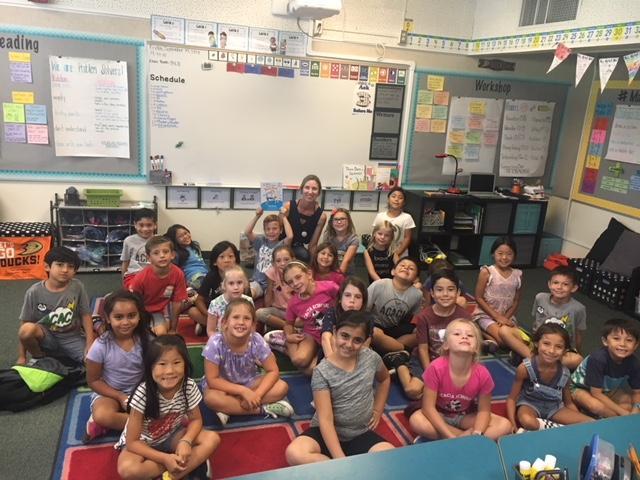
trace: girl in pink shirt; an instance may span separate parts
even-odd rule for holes
[[[284,328],[287,352],[293,364],[305,373],[310,375],[317,362],[317,355],[321,342],[322,323],[327,310],[335,304],[339,288],[336,283],[327,281],[315,281],[309,268],[303,262],[293,261],[286,266],[284,271],[285,281],[294,290],[294,295],[289,303],[286,314],[286,324]],[[303,329],[301,333],[297,333],[294,329],[294,325],[299,318],[303,323]]]
[[[273,328],[283,330],[285,323],[285,316],[288,303],[291,298],[293,292],[284,279],[284,267],[295,258],[292,248],[283,244],[274,249],[272,255],[272,265],[266,270],[265,274],[267,277],[267,287],[264,299],[265,307],[257,310],[256,315],[258,321]]]
[[[494,383],[488,370],[477,361],[480,352],[481,336],[479,329],[472,321],[464,319],[455,319],[446,327],[442,349],[442,356],[432,361],[423,376],[425,387],[421,409],[413,413],[409,420],[414,432],[431,440],[452,438],[469,435],[485,435],[494,440],[511,432],[511,423],[505,418],[491,413],[491,393],[494,387]]]
[[[338,252],[335,246],[329,242],[324,242],[317,246],[316,253],[312,259],[310,265],[314,280],[328,281],[332,281],[340,286],[346,277],[344,273],[339,268],[339,259]]]

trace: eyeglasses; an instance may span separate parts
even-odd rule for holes
[[[347,218],[346,217],[342,217],[338,218],[334,217],[333,220],[333,222],[337,223],[340,222],[346,222],[347,220]]]

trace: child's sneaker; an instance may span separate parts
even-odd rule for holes
[[[110,430],[100,425],[94,420],[92,414],[88,420],[86,424],[86,429],[85,434],[83,438],[83,442],[86,443],[96,438],[106,435]]]
[[[221,425],[224,426],[227,424],[230,418],[230,416],[229,415],[222,412],[216,412],[216,414],[219,420]]]
[[[392,371],[396,371],[399,366],[406,365],[409,363],[411,357],[409,352],[403,350],[399,351],[386,353],[382,358],[384,364],[390,372]]]
[[[562,425],[551,420],[547,419],[537,418],[537,419],[539,426],[539,430],[551,429],[554,428],[561,427]]]
[[[280,400],[280,401],[268,404],[263,405],[262,409],[264,414],[273,418],[282,417],[286,418],[291,417],[294,413],[293,407],[285,400]]]
[[[273,330],[266,333],[263,337],[272,349],[286,354],[287,353],[286,344],[286,336],[283,330]]]

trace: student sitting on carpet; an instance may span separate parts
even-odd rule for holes
[[[560,324],[548,323],[540,326],[533,335],[533,357],[524,359],[517,369],[514,383],[507,402],[507,413],[515,433],[517,429],[517,420],[525,430],[539,430],[564,425],[593,421],[593,419],[579,412],[571,397],[569,386],[570,382],[570,370],[561,362],[570,346],[570,335]]]
[[[273,417],[290,417],[294,412],[290,404],[283,399],[288,392],[288,384],[279,378],[279,370],[273,353],[261,335],[255,332],[256,321],[255,308],[249,300],[242,298],[232,299],[226,308],[221,324],[221,331],[210,337],[203,351],[205,374],[203,384],[204,398],[206,405],[215,411],[223,426],[227,423],[230,415],[265,415]],[[259,370],[259,366],[265,371],[263,375]]]
[[[172,263],[175,256],[173,244],[169,239],[163,236],[155,236],[148,240],[145,246],[150,265],[137,274],[130,283],[128,288],[142,297],[145,308],[152,316],[152,327],[155,334],[160,336],[167,333],[176,333],[178,316],[184,302],[187,298],[186,283],[182,270]]]
[[[313,371],[311,383],[316,411],[309,427],[287,447],[286,454],[287,462],[292,466],[371,452],[375,452],[395,448],[390,443],[374,432],[380,421],[389,392],[390,377],[379,355],[364,345],[371,332],[373,316],[370,312],[349,312],[338,319],[334,330],[335,351],[321,361]]]
[[[264,298],[264,307],[257,310],[256,313],[257,321],[274,329],[284,329],[286,314],[287,305],[293,294],[292,290],[286,283],[284,279],[284,269],[288,263],[295,259],[292,247],[281,245],[273,250],[272,264],[265,273],[268,280],[267,287]]]
[[[228,241],[221,241],[214,245],[211,251],[209,259],[209,270],[197,292],[197,296],[195,302],[195,306],[202,316],[206,319],[208,315],[208,308],[212,300],[222,294],[222,281],[224,273],[227,269],[240,263],[240,256],[238,248],[232,243]],[[204,325],[197,323],[195,327],[195,335],[206,335],[206,320]]]
[[[187,287],[188,299],[185,303],[182,312],[186,312],[193,321],[201,325],[206,326],[207,316],[202,314],[199,309],[195,306],[195,302],[197,295],[197,290],[201,285],[208,272],[208,268],[202,256],[202,251],[198,242],[192,239],[190,230],[184,226],[179,224],[174,224],[167,229],[165,236],[173,242],[176,253],[174,263],[181,268],[184,274]]]
[[[294,260],[285,267],[284,273],[285,281],[295,293],[289,302],[286,314],[286,324],[283,331],[274,330],[265,334],[265,339],[273,349],[280,350],[284,346],[293,364],[307,375],[311,374],[317,362],[318,352],[321,342],[322,325],[323,319],[327,311],[335,302],[339,286],[331,281],[314,281],[310,267],[302,262]],[[303,323],[302,332],[299,332],[297,324]]]
[[[242,298],[253,304],[252,298],[244,294],[250,284],[243,268],[238,265],[227,268],[223,274],[222,287],[223,293],[211,301],[208,309],[207,324],[207,335],[210,337],[221,331],[221,326],[220,321],[224,315],[228,305],[233,299]]]
[[[481,334],[475,323],[465,319],[456,319],[446,326],[442,348],[442,356],[432,361],[423,376],[425,389],[422,401],[422,408],[410,415],[409,421],[414,432],[431,440],[453,438],[469,435],[484,435],[494,440],[511,432],[511,423],[505,418],[491,413],[491,393],[494,387],[494,382],[489,371],[477,360],[480,354]]]
[[[545,323],[555,323],[565,328],[570,337],[571,344],[575,349],[568,349],[563,356],[562,363],[570,370],[574,371],[583,359],[580,353],[582,346],[582,338],[587,328],[586,319],[586,307],[572,296],[578,289],[576,272],[572,268],[560,266],[551,272],[548,283],[549,292],[541,292],[536,295],[533,306],[532,313],[534,320],[532,328],[534,332]]]
[[[413,285],[419,274],[419,266],[415,260],[409,257],[401,258],[392,271],[392,279],[379,279],[368,286],[368,308],[376,314],[372,338],[372,344],[374,349],[382,354],[388,354],[384,357],[388,368],[392,368],[389,364],[390,360],[402,357],[408,361],[410,357],[409,351],[418,344],[414,326],[411,322],[414,315],[419,311],[422,299],[422,292]]]
[[[640,413],[640,361],[634,354],[639,344],[640,336],[640,330],[635,320],[625,319],[610,319],[604,323],[601,340],[604,346],[593,352],[584,359],[572,375],[572,398],[578,406],[601,418],[634,414]]]
[[[116,447],[121,450],[118,460],[118,473],[123,479],[156,478],[167,472],[171,479],[180,479],[189,475],[190,479],[204,480],[210,478],[207,474],[207,461],[220,443],[220,437],[215,432],[203,429],[202,418],[199,407],[202,397],[195,381],[190,378],[192,368],[184,340],[179,335],[164,335],[155,339],[150,343],[144,359],[144,378],[129,399],[129,417],[125,428]]]
[[[334,352],[334,331],[337,320],[350,311],[362,311],[366,309],[367,301],[367,289],[362,281],[356,277],[350,276],[345,279],[338,292],[338,299],[335,306],[330,308],[326,313],[324,317],[322,327],[321,344],[325,358]],[[370,342],[368,340],[365,347],[369,346]]]
[[[75,252],[61,245],[53,248],[44,256],[45,270],[49,276],[46,280],[37,282],[27,290],[20,315],[21,325],[18,332],[19,343],[19,353],[16,364],[25,365],[27,351],[34,357],[52,356],[69,358],[78,364],[82,364],[86,353],[95,338],[87,293],[82,283],[74,278],[81,261]]]
[[[440,269],[434,272],[430,278],[430,297],[435,301],[433,305],[429,304],[411,320],[416,327],[417,345],[413,350],[410,360],[404,355],[388,354],[384,359],[388,367],[395,368],[397,376],[407,397],[413,400],[421,398],[424,390],[422,378],[424,371],[432,361],[439,357],[443,341],[441,335],[448,324],[458,318],[471,319],[471,315],[456,302],[460,296],[459,279],[453,270]]]
[[[477,305],[472,317],[482,330],[500,345],[508,347],[513,353],[511,357],[514,365],[519,364],[522,359],[529,357],[531,353],[528,346],[523,339],[517,324],[515,315],[520,301],[522,283],[522,270],[511,267],[517,255],[517,248],[514,240],[510,237],[498,237],[492,245],[491,250],[495,265],[481,267],[478,277],[475,292]]]
[[[141,380],[143,375],[143,359],[150,336],[148,314],[145,310],[141,299],[134,293],[124,290],[119,290],[107,296],[104,303],[104,311],[106,319],[106,330],[92,345],[86,357],[87,383],[94,392],[91,398],[91,415],[86,425],[85,442],[106,434],[110,430],[123,430],[127,420],[126,410],[129,396]]]

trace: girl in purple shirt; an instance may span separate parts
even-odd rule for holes
[[[109,295],[104,302],[104,311],[106,318],[106,330],[92,345],[86,357],[87,383],[94,392],[91,401],[91,415],[86,425],[85,442],[106,434],[110,430],[123,430],[127,421],[127,403],[129,396],[143,377],[143,359],[150,334],[149,327],[149,317],[139,296],[126,290],[119,290]]]
[[[203,382],[204,398],[206,405],[215,411],[222,425],[226,424],[230,415],[263,415],[287,417],[293,415],[293,409],[287,401],[283,400],[288,390],[288,385],[279,376],[279,370],[274,356],[265,340],[255,332],[256,320],[255,308],[251,302],[242,298],[230,300],[222,320],[222,331],[210,337],[204,350],[205,381]],[[264,368],[264,373],[259,372],[259,367]]]

